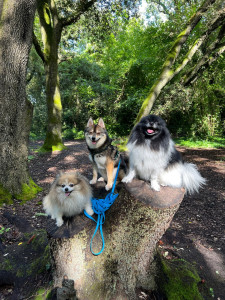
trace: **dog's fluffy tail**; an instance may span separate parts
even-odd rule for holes
[[[206,179],[203,178],[197,169],[197,168],[194,164],[185,162],[183,165],[183,185],[186,190],[189,194],[193,194],[194,192],[198,192],[201,187],[206,184]]]

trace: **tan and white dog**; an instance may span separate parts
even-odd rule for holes
[[[63,223],[63,216],[67,217],[71,217],[80,214],[85,209],[89,215],[93,215],[93,212],[91,204],[92,193],[91,188],[86,178],[77,172],[70,173],[62,173],[58,174],[55,180],[51,186],[50,190],[47,196],[43,200],[43,205],[44,209],[48,215],[50,215],[52,219],[56,219],[56,224],[59,228]]]
[[[94,184],[98,181],[106,181],[107,183],[105,187],[107,191],[111,189],[114,181],[118,166],[119,160],[121,160],[119,173],[118,176],[118,180],[122,180],[125,175],[126,171],[126,165],[122,156],[119,152],[116,146],[111,145],[112,139],[108,136],[103,119],[101,117],[96,125],[93,121],[91,117],[87,124],[85,131],[85,137],[88,148],[90,154],[89,157],[92,163],[93,169],[93,177],[89,184]],[[98,173],[102,176],[98,179]]]

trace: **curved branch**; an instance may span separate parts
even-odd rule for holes
[[[85,1],[83,1],[81,0],[78,4],[76,9],[77,13],[75,15],[68,19],[67,18],[63,18],[61,19],[62,27],[65,27],[75,23],[78,21],[82,14],[89,10],[89,8],[93,6],[97,0]]]
[[[203,73],[205,69],[207,69],[224,51],[225,53],[225,43],[221,44],[220,44],[216,51],[212,54],[209,50],[207,53],[200,61],[196,66],[189,77],[185,80],[184,85],[185,86],[187,86],[195,81],[199,75]]]
[[[44,63],[46,62],[45,57],[40,45],[36,36],[34,32],[33,33],[33,43],[36,51],[38,55],[39,55],[43,62]]]
[[[192,58],[193,56],[196,52],[209,37],[212,32],[213,32],[220,26],[224,23],[225,15],[225,9],[224,9],[222,10],[221,10],[208,29],[204,32],[200,38],[196,40],[194,44],[188,52],[183,61],[172,74],[171,79],[181,71],[187,64]],[[214,42],[209,48],[206,54],[206,55],[210,53],[215,50],[219,42],[220,42],[223,37],[225,33],[225,23],[221,28],[218,35],[217,39]]]
[[[153,3],[157,4],[157,5],[162,7],[163,10],[159,12],[161,12],[169,16],[170,18],[171,16],[170,11],[169,10],[165,4],[159,0],[152,0]]]

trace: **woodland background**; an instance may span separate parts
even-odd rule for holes
[[[120,136],[128,135],[133,126],[142,104],[159,75],[170,50],[192,16],[204,2],[198,0],[190,1],[175,0],[167,1],[160,0],[150,1],[97,1],[74,22],[70,21],[75,11],[79,11],[76,5],[76,1],[55,1],[55,11],[49,7],[49,15],[56,14],[59,19],[69,22],[71,26],[64,26],[61,35],[61,39],[58,45],[58,69],[62,107],[62,136],[67,139],[83,137],[83,131],[90,116],[96,119],[102,116],[105,120],[110,134]],[[184,44],[175,63],[175,68],[180,65],[187,56],[188,52],[203,36],[207,31],[207,36],[188,63],[165,87],[155,102],[152,113],[161,115],[167,122],[171,132],[176,136],[208,138],[221,136],[224,132],[225,105],[224,42],[224,1],[215,1],[208,4],[207,10]],[[46,62],[43,58],[47,50],[46,40],[42,43],[40,27],[40,9],[35,18],[34,29],[40,48],[33,46],[30,55],[27,80],[27,94],[34,107],[31,137],[36,138],[45,137],[48,119],[47,115],[45,77]],[[209,32],[211,25],[219,13],[223,13],[223,20]],[[192,70],[192,79],[187,80]],[[35,50],[43,48],[43,52]],[[203,61],[202,66],[197,65]]]
[[[158,114],[165,119],[174,138],[181,138],[186,141],[198,140],[217,143],[218,150],[180,150],[191,154],[188,158],[200,167],[200,171],[208,181],[207,188],[201,193],[186,199],[181,210],[180,224],[186,232],[181,235],[188,238],[191,224],[196,224],[191,230],[194,236],[209,234],[208,244],[215,245],[214,250],[224,252],[224,219],[222,214],[224,210],[224,166],[225,124],[225,61],[224,57],[225,43],[225,5],[223,0],[111,0],[0,0],[0,202],[1,206],[0,225],[0,234],[1,266],[4,274],[0,278],[0,284],[6,294],[11,295],[13,287],[19,268],[8,264],[14,262],[13,255],[22,243],[26,244],[25,233],[28,219],[33,228],[45,228],[46,219],[42,214],[42,199],[58,170],[68,167],[66,158],[71,152],[72,162],[68,165],[90,176],[90,167],[84,141],[70,141],[83,138],[83,132],[90,116],[94,119],[103,118],[110,136],[117,139],[117,145],[125,141],[135,123],[143,116],[150,113]],[[28,296],[33,291],[34,281],[27,279],[22,287],[20,280],[13,292],[17,295],[30,283]],[[29,266],[25,257],[23,262],[20,255],[16,262],[22,261],[24,266]],[[218,292],[218,300],[224,289],[224,280]],[[42,286],[42,280],[35,276],[37,286]],[[31,252],[29,252],[31,265],[35,262]],[[12,287],[11,291],[5,290],[5,285]],[[175,226],[174,237],[180,229]],[[68,146],[66,151],[58,152],[65,148],[64,143]],[[50,152],[40,156],[39,152]],[[37,268],[41,259],[38,255]],[[209,273],[206,267],[204,277]],[[192,248],[193,244],[189,242],[188,247]],[[50,282],[47,276],[44,283]],[[44,269],[48,264],[43,261]],[[210,262],[214,263],[210,255]],[[188,254],[194,253],[188,250]]]
[[[224,126],[225,112],[224,89],[225,13],[224,0],[195,0],[185,1],[181,0],[127,1],[82,0],[78,1],[46,0],[13,1],[1,0],[0,5],[1,14],[0,33],[0,102],[1,106],[0,113],[0,201],[9,203],[13,201],[13,197],[21,200],[33,198],[39,189],[30,177],[28,161],[28,147],[29,139],[43,139],[44,143],[39,151],[44,152],[66,149],[63,142],[67,139],[83,138],[83,132],[90,115],[94,120],[102,116],[111,137],[122,137],[125,141],[135,123],[142,117],[151,113],[158,114],[165,119],[173,136],[188,139],[212,140],[218,142],[216,146],[224,146]]]

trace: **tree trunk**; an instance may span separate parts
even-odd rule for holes
[[[160,192],[155,192],[151,190],[148,184],[143,181],[135,179],[130,183],[122,187],[118,197],[114,203],[106,213],[106,218],[103,228],[105,243],[105,248],[102,254],[95,256],[90,252],[90,242],[95,229],[95,223],[83,216],[78,216],[74,218],[72,222],[59,228],[55,227],[54,222],[50,221],[47,230],[49,234],[54,273],[54,286],[60,286],[62,281],[65,276],[74,281],[78,299],[90,300],[123,299],[137,299],[137,292],[141,290],[156,290],[155,277],[157,273],[157,268],[154,258],[156,244],[162,236],[168,227],[184,196],[184,190],[162,187]],[[98,252],[102,245],[100,236],[96,236],[92,246],[94,252]]]
[[[61,150],[65,148],[62,141],[62,108],[59,84],[58,65],[58,47],[61,39],[62,29],[78,21],[81,15],[87,11],[97,0],[93,0],[77,1],[77,9],[72,17],[67,19],[65,18],[59,18],[56,5],[54,0],[38,0],[38,11],[41,27],[42,41],[44,48],[43,52],[40,45],[35,35],[33,38],[35,48],[38,54],[41,58],[45,66],[46,80],[46,96],[48,117],[47,124],[47,130],[45,140],[41,150],[48,151]]]
[[[36,5],[36,0],[0,0],[0,7],[0,64],[0,106],[1,104],[0,114],[0,200],[10,200],[12,194],[18,198],[23,198],[27,194],[31,192],[30,196],[34,196],[35,192],[35,185],[29,176],[27,156],[28,156],[28,142],[32,112],[32,108],[26,97],[26,74],[28,58],[32,40],[32,30]],[[32,186],[34,190],[32,194]]]
[[[45,66],[46,80],[46,92],[47,112],[48,116],[47,125],[47,130],[45,140],[42,149],[46,151],[62,150],[64,148],[62,140],[62,108],[59,84],[58,65],[58,46],[61,38],[62,26],[58,19],[57,11],[54,5],[54,1],[43,0],[45,1],[38,1],[38,12],[40,20],[41,28],[42,39],[45,51],[41,52],[41,57],[43,61]],[[39,47],[39,53],[41,50]]]

